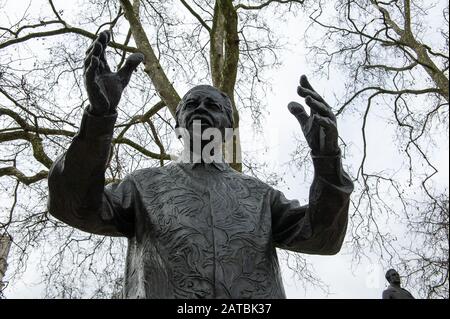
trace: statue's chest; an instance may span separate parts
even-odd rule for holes
[[[140,196],[143,207],[137,232],[139,253],[143,258],[145,281],[150,286],[157,286],[160,280],[163,286],[171,287],[174,295],[185,298],[196,296],[239,296],[242,291],[265,291],[265,285],[273,283],[267,277],[273,269],[273,265],[270,261],[274,253],[271,238],[271,220],[267,189],[262,183],[250,178],[244,178],[223,172],[217,174],[191,175],[182,171],[150,179],[152,183],[141,182]]]
[[[184,174],[182,170],[177,174],[172,174],[145,189],[142,197],[146,213],[146,220],[154,236],[160,243],[180,246],[184,246],[192,242],[205,247],[211,247],[215,245],[225,246],[234,240],[245,241],[247,240],[264,243],[270,234],[271,226],[270,212],[266,200],[267,190],[259,183],[252,179],[243,179],[227,173],[207,174]]]

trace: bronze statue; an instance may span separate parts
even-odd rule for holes
[[[385,277],[389,283],[389,287],[385,290],[384,290],[382,295],[382,299],[415,299],[410,292],[405,289],[401,287],[401,283],[400,276],[396,270],[394,269],[390,269],[386,272]]]
[[[276,251],[276,247],[302,253],[328,255],[336,254],[340,250],[347,227],[349,198],[354,186],[342,167],[335,117],[327,103],[313,89],[305,76],[301,77],[298,93],[312,110],[309,116],[301,105],[293,102],[289,104],[289,110],[298,119],[311,150],[315,173],[307,205],[301,206],[297,200],[289,200],[279,191],[257,179],[235,171],[216,152],[201,152],[200,160],[194,162],[193,157],[199,153],[192,147],[186,147],[180,159],[165,166],[141,169],[128,175],[119,183],[105,185],[105,170],[110,153],[112,136],[117,115],[116,107],[133,71],[144,58],[140,53],[131,55],[122,69],[115,74],[110,71],[104,55],[110,36],[108,32],[102,32],[87,52],[85,63],[85,82],[90,104],[83,116],[78,134],[74,138],[66,153],[55,161],[49,174],[49,212],[58,219],[86,232],[111,236],[124,236],[129,239],[123,292],[125,298],[285,298]],[[202,85],[193,88],[183,97],[177,109],[177,126],[188,132],[182,136],[187,143],[194,144],[196,126],[202,133],[212,128],[221,132],[233,127],[231,102],[227,95],[212,86]]]

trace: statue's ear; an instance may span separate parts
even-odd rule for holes
[[[221,105],[226,108],[227,117],[231,125],[231,127],[234,127],[233,108],[233,106],[231,100],[228,96],[228,95],[222,92],[221,93],[224,101],[224,105]]]
[[[178,113],[177,111],[175,118],[176,121],[174,129],[177,137],[179,140],[182,136],[179,131],[180,131],[179,127],[180,129],[178,118]]]
[[[183,99],[181,99],[176,108],[175,115],[175,122],[176,120],[175,129],[176,129],[180,127],[179,118],[180,112],[182,108],[184,103],[183,104]]]
[[[179,126],[175,128],[175,132],[178,139],[182,139],[180,138],[186,139],[190,139],[190,135],[189,131],[185,128],[183,127],[179,127]]]

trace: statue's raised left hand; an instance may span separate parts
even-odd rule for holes
[[[111,72],[110,68],[105,57],[105,52],[111,37],[110,31],[102,31],[99,35],[93,42],[86,52],[86,56],[84,62],[84,81],[87,92],[90,105],[89,111],[95,115],[102,115],[114,113],[119,102],[123,91],[127,85],[131,77],[132,73],[144,59],[143,53],[133,53],[127,59],[123,67],[117,72]]]
[[[312,109],[309,116],[301,104],[294,102],[290,102],[288,106],[289,111],[296,117],[300,124],[303,132],[308,144],[312,151],[313,155],[333,156],[339,153],[337,124],[336,118],[331,109],[331,108],[319,94],[313,89],[305,75],[302,75],[300,79],[300,84],[298,87],[297,92],[300,96],[305,98],[305,103]]]

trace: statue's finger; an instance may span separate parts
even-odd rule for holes
[[[111,35],[109,30],[108,30],[101,32],[92,42],[90,46],[86,49],[85,53],[87,54],[91,51],[95,44],[95,43],[100,42],[105,46],[108,44],[111,38]]]
[[[106,52],[106,46],[103,46],[103,44],[102,44],[102,48],[99,55],[99,59],[102,65],[102,68],[106,70],[108,72],[110,72],[110,68],[108,64],[105,56]]]
[[[337,127],[335,122],[329,118],[327,117],[321,116],[317,114],[315,114],[314,117],[314,121],[322,127],[328,132],[332,132],[337,131]]]
[[[315,91],[302,86],[298,86],[297,88],[297,92],[300,96],[305,98],[309,96],[317,100],[326,104],[326,103],[322,97],[316,92]]]
[[[91,52],[94,46],[98,39],[98,37],[94,39],[86,50],[85,53],[87,55]]]
[[[85,53],[87,55],[91,52],[96,40],[94,40],[86,50]]]
[[[106,59],[106,50],[109,43],[111,39],[111,34],[109,30],[104,30],[106,31],[101,32],[98,38],[98,42],[101,44],[101,50],[99,56],[99,57],[102,67],[103,70],[109,73],[111,70]]]
[[[90,64],[89,65],[86,69],[85,75],[86,81],[87,84],[94,82],[96,74],[98,73],[99,63],[99,61],[97,57],[96,56],[92,56],[90,60]]]
[[[331,109],[325,104],[315,99],[308,95],[305,99],[306,104],[310,107],[313,112],[313,113],[317,113],[321,115],[329,118],[333,120],[335,119],[335,117]]]
[[[99,57],[98,55],[99,63],[99,72],[103,74],[107,73],[111,73],[110,67],[109,66],[104,56],[104,53],[100,53]]]
[[[90,64],[93,56],[99,57],[101,53],[102,47],[102,46],[100,43],[96,42],[94,42],[91,50],[87,55],[84,61],[85,68],[86,66],[87,68]]]
[[[301,75],[300,79],[299,83],[300,81],[300,86],[301,86],[315,92],[314,88],[313,88],[309,82],[309,80],[308,80],[306,75]]]
[[[101,32],[98,37],[98,41],[105,47],[107,46],[111,39],[111,32],[109,30],[105,30]]]
[[[306,127],[306,125],[309,119],[309,116],[302,105],[298,103],[294,102],[290,102],[288,105],[288,108],[291,113],[295,116],[301,125],[302,127]]]
[[[321,152],[325,152],[329,153],[338,154],[339,148],[337,142],[338,132],[336,123],[329,118],[320,116],[321,115],[316,114],[313,119],[315,123],[316,123],[320,126],[324,133],[319,135],[320,147]]]
[[[140,63],[144,61],[144,55],[141,53],[134,53],[128,57],[124,65],[117,73],[117,74],[125,87],[128,83],[130,79],[132,74],[136,69]]]
[[[97,39],[93,44],[90,53],[88,53],[85,59],[84,64],[85,62],[85,67],[88,67],[93,56],[97,57],[99,60],[99,71],[104,73],[105,72],[110,72],[110,69],[105,58],[104,53],[105,55],[105,50],[104,46],[101,41]]]

